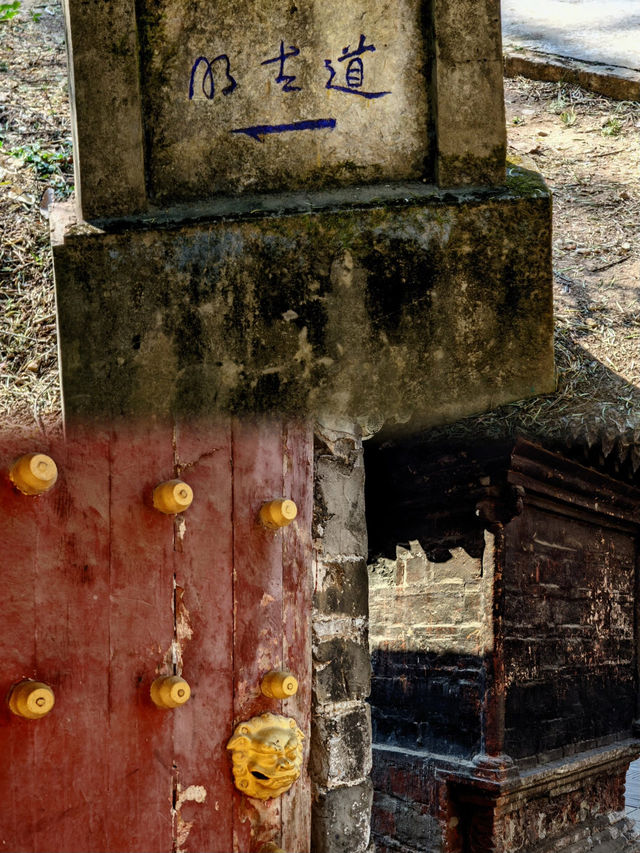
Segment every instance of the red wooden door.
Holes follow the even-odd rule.
[[[42,680],[53,688],[57,702],[48,716],[32,721],[12,714],[6,701],[1,704],[0,851],[134,851],[220,853],[259,851],[270,842],[292,853],[309,851],[310,792],[306,768],[309,749],[312,465],[311,433],[308,426],[266,420],[252,423],[226,422],[175,426],[130,425],[104,430],[74,428],[65,442],[32,444],[6,436],[0,440],[0,521],[4,593],[0,693],[4,697],[22,679]],[[226,745],[238,722],[268,711],[292,717],[306,734],[303,775],[283,797],[264,801],[247,798],[235,789]],[[54,489],[37,498],[20,494],[5,474],[16,457],[34,450],[52,455],[60,473]],[[159,483],[179,476],[193,488],[194,502],[182,516],[167,516],[152,508],[152,489]],[[158,675],[182,674],[192,689],[190,702],[171,711],[157,709],[149,697],[150,684]],[[290,526],[271,532],[257,522],[262,502],[283,496],[295,500],[299,515]],[[284,702],[268,699],[260,692],[260,679],[268,670],[286,668],[298,676],[299,693]]]

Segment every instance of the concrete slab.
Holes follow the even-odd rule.
[[[640,759],[630,765],[626,780],[626,807],[625,811],[628,817],[634,821],[638,830],[640,831]]]
[[[534,5],[528,0],[502,0],[503,35],[506,42],[537,50],[580,60],[624,67],[640,71],[640,4],[635,0],[538,0]]]
[[[535,5],[526,0],[502,0],[502,21],[505,58],[505,73],[509,76],[521,75],[541,80],[572,83],[613,98],[632,101],[640,98],[640,7],[637,0],[539,0]]]

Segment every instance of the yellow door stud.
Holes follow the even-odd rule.
[[[53,709],[55,698],[53,690],[45,683],[29,680],[25,680],[13,686],[9,698],[9,707],[12,713],[18,716],[29,719],[39,719],[47,715]]]
[[[259,514],[260,521],[263,526],[269,529],[277,529],[288,525],[297,517],[297,507],[293,500],[286,499],[280,499],[267,502],[261,506]]]
[[[264,695],[270,698],[277,699],[286,699],[296,694],[298,689],[298,681],[292,673],[285,671],[270,671],[263,676],[261,683],[261,690]]]
[[[190,699],[191,691],[189,684],[182,678],[178,676],[161,676],[153,681],[150,691],[151,699],[158,708],[165,709],[173,709],[183,705]]]
[[[156,509],[165,514],[176,514],[181,513],[188,509],[193,500],[193,492],[190,486],[186,483],[178,479],[174,479],[160,484],[153,490],[153,504]]]
[[[26,495],[39,495],[51,489],[57,480],[58,473],[56,463],[48,455],[37,453],[30,453],[19,458],[10,469],[9,475],[11,480],[19,491]]]

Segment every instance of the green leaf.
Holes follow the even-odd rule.
[[[20,10],[21,3],[20,0],[15,0],[11,3],[0,3],[0,21],[6,21],[11,19],[17,15]]]

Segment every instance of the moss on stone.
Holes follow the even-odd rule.
[[[440,155],[438,162],[438,173],[437,178],[439,186],[445,187],[476,186],[480,187],[504,185],[505,169],[505,150],[503,145],[497,145],[485,154],[481,155],[468,153],[455,155],[447,154]]]
[[[534,171],[523,166],[521,157],[516,160],[507,160],[506,184],[508,189],[519,196],[527,198],[532,197],[548,197],[549,191],[541,175]]]

